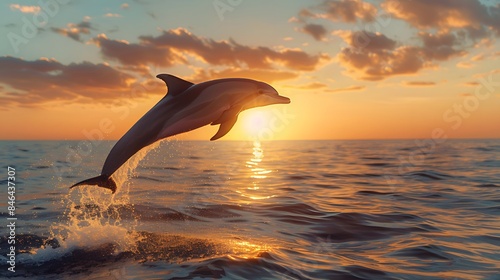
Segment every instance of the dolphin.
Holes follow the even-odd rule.
[[[196,84],[190,82],[169,74],[160,74],[155,77],[164,81],[167,87],[167,94],[122,136],[111,150],[106,159],[100,175],[74,184],[70,189],[82,185],[96,185],[110,190],[115,194],[117,187],[111,175],[118,169],[131,157],[143,148],[155,142],[168,137],[193,130],[209,124],[214,125],[220,125],[218,131],[210,140],[216,140],[227,134],[235,124],[240,112],[247,109],[274,104],[290,104],[290,99],[281,95],[271,86],[263,82],[244,78],[229,78],[212,80]]]

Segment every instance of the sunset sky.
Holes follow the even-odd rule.
[[[106,139],[118,139],[166,93],[164,82],[153,78],[160,73],[169,73],[194,82],[226,77],[241,77],[257,79],[271,84],[283,95],[291,98],[293,103],[249,110],[242,113],[237,124],[223,140],[245,140],[258,133],[266,139],[357,139],[428,138],[440,133],[450,138],[500,138],[500,1],[456,0],[379,0],[291,1],[287,0],[127,1],[42,0],[2,2],[0,12],[0,119],[1,139],[84,139],[101,135]],[[180,139],[209,139],[216,131],[217,127],[206,127],[177,137]]]

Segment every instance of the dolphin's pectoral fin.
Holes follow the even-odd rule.
[[[166,84],[168,88],[168,94],[171,95],[175,96],[183,92],[193,85],[193,83],[184,80],[172,75],[168,74],[160,74],[156,76],[156,77],[164,81]]]
[[[238,115],[236,115],[238,114],[234,115],[228,120],[224,122],[222,122],[217,133],[209,140],[213,141],[218,139],[222,137],[228,133],[237,121]]]
[[[220,124],[219,130],[217,132],[210,140],[213,141],[218,139],[222,137],[228,133],[232,128],[236,122],[239,114],[242,108],[241,104],[236,106],[234,106],[227,110],[223,112],[221,116],[215,121],[211,123],[211,125],[215,125]]]
[[[215,121],[211,123],[211,125],[215,125],[230,121],[237,116],[240,112],[242,108],[241,104],[236,106],[234,106],[227,110],[223,112],[221,116]]]
[[[113,179],[109,176],[105,175],[99,175],[101,176],[94,177],[80,182],[75,184],[69,188],[71,189],[77,186],[84,185],[96,185],[103,188],[110,189],[114,195],[115,191],[116,193],[117,186]]]

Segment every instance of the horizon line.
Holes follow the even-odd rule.
[[[388,141],[401,140],[399,141],[408,140],[423,140],[434,139],[430,137],[428,138],[343,138],[307,139],[274,139],[270,140],[254,139],[234,139],[220,140],[216,142],[220,142],[232,142],[251,141],[260,140],[261,142],[284,141]],[[112,139],[92,140],[81,138],[83,139],[0,139],[0,141],[6,142],[9,141],[16,141],[23,142],[32,141],[117,141],[120,139]],[[500,140],[500,137],[454,137],[452,138],[446,138],[446,140]],[[173,140],[178,141],[198,141],[215,142],[215,141],[206,140],[202,139],[180,139],[170,138],[164,140],[171,141]]]

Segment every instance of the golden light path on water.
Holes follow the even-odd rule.
[[[249,172],[248,177],[251,181],[235,191],[243,198],[238,203],[247,204],[251,204],[257,201],[263,201],[277,196],[269,193],[273,190],[266,187],[265,180],[270,178],[272,171],[263,167],[264,157],[264,152],[261,143],[257,138],[258,132],[262,130],[266,123],[264,113],[257,111],[246,120],[246,127],[248,132],[253,135],[252,148],[252,157],[243,163]],[[278,247],[269,240],[249,239],[241,236],[233,240],[229,240],[232,253],[227,256],[231,259],[250,259],[258,257],[265,252],[274,252]],[[242,238],[247,240],[241,240]]]
[[[242,190],[236,191],[246,198],[250,198],[252,200],[257,200],[268,199],[273,197],[276,195],[262,195],[263,192],[267,194],[269,190],[261,190],[261,181],[269,177],[272,171],[264,168],[260,166],[263,162],[264,154],[260,141],[254,139],[253,144],[252,153],[253,157],[246,161],[245,165],[250,171],[250,176],[249,176],[252,180],[251,186],[247,186]]]

